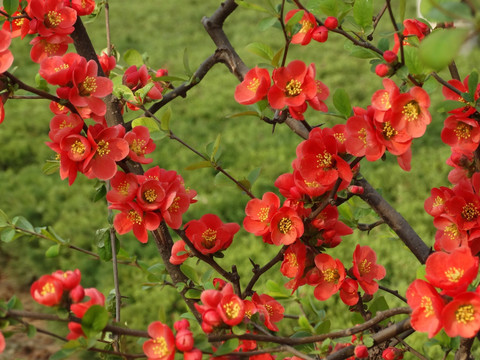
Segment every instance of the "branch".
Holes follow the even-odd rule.
[[[350,336],[366,330],[380,322],[390,317],[401,314],[410,314],[412,310],[408,307],[404,307],[400,308],[395,308],[380,312],[377,312],[376,316],[360,325],[347,329],[319,335],[303,337],[303,338],[280,337],[267,335],[249,334],[237,335],[233,334],[223,335],[211,335],[207,338],[209,342],[215,342],[228,340],[232,338],[237,338],[243,340],[252,340],[291,345],[291,346],[319,342],[329,339],[333,339]],[[379,342],[382,342],[410,328],[410,323],[409,319],[407,319],[397,324],[395,324],[383,330],[372,336],[375,340],[376,338],[383,339]]]
[[[366,179],[356,179],[355,184],[364,187],[364,193],[358,195],[361,199],[370,205],[370,206],[400,238],[421,263],[424,264],[429,255],[431,250],[423,241],[404,218],[368,183]]]
[[[468,360],[473,359],[471,356],[471,348],[475,339],[475,337],[471,338],[461,338],[460,344],[459,348],[455,354],[455,360]]]

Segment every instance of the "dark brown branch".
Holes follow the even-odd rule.
[[[390,0],[386,0],[386,5],[387,5],[391,22],[399,39],[400,50],[401,56],[401,64],[405,64],[404,50],[403,45],[403,33],[401,33],[398,27],[391,7],[391,3]]]
[[[455,354],[455,360],[472,360],[474,359],[471,354],[471,348],[475,339],[475,337],[471,338],[461,338],[460,344],[459,348]]]
[[[452,78],[453,79],[455,79],[461,81],[461,79],[455,61],[452,60],[452,61],[448,66],[449,71]]]
[[[379,220],[375,222],[370,224],[358,223],[357,225],[357,229],[359,229],[361,231],[365,231],[369,232],[376,227],[385,223],[385,221],[383,220]]]
[[[364,187],[364,193],[359,195],[359,197],[370,205],[370,206],[399,237],[422,264],[424,264],[429,255],[431,250],[423,241],[404,218],[364,179],[356,179],[355,184]]]
[[[377,312],[376,316],[360,325],[347,329],[324,334],[300,338],[280,337],[267,335],[249,334],[237,335],[233,334],[225,335],[210,335],[208,339],[211,342],[224,341],[233,338],[238,338],[244,340],[252,340],[290,345],[292,346],[296,345],[313,343],[323,341],[327,339],[333,339],[350,336],[366,330],[386,319],[399,314],[410,314],[411,309],[407,307],[403,307],[401,308],[395,308],[380,312]],[[410,322],[408,318],[381,331],[373,336],[375,341],[375,335],[383,342],[410,328]]]
[[[381,285],[379,285],[379,289],[380,289],[389,293],[393,295],[404,302],[407,303],[407,299],[401,295],[400,294],[397,290],[393,290]]]

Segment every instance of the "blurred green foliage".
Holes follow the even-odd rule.
[[[0,206],[9,216],[22,215],[36,226],[52,226],[62,237],[70,239],[73,244],[95,252],[95,229],[108,226],[105,201],[93,203],[94,183],[80,175],[71,187],[56,174],[48,176],[42,174],[42,165],[55,154],[45,145],[51,116],[46,100],[9,100],[6,105],[6,118],[0,129]],[[272,127],[253,117],[226,118],[245,109],[233,100],[233,91],[238,82],[222,64],[214,67],[200,84],[191,90],[185,99],[179,98],[170,104],[172,112],[171,128],[177,136],[201,151],[221,133],[221,165],[238,178],[246,177],[253,169],[261,167],[261,175],[252,190],[259,198],[265,191],[276,191],[272,183],[280,174],[291,171],[291,162],[295,157],[295,148],[301,140],[285,126]],[[184,49],[188,50],[190,67],[194,69],[216,49],[201,25],[201,16],[212,14],[220,2],[211,0],[147,1],[133,5],[131,1],[117,0],[110,3],[110,25],[113,43],[120,56],[130,49],[136,49],[148,59],[147,63],[152,69],[166,68],[172,76],[184,76],[183,59]],[[362,162],[362,173],[410,223],[428,245],[433,245],[434,230],[431,219],[422,209],[432,187],[446,185],[448,147],[442,144],[439,135],[443,125],[443,116],[432,109],[433,120],[425,136],[414,141],[411,173],[403,172],[392,157],[376,163]],[[96,286],[106,294],[113,288],[110,263],[103,263],[67,249],[61,249],[60,257],[45,259],[44,252],[51,244],[37,240],[19,239],[1,247],[2,276],[13,278],[21,286],[26,287],[40,275],[59,269],[79,268],[82,272],[82,283],[85,287]],[[209,168],[186,172],[184,168],[200,159],[176,142],[164,139],[157,143],[153,164],[182,173],[186,184],[198,192],[197,201],[183,218],[185,222],[207,213],[216,213],[225,222],[242,222],[248,198],[232,185],[215,185],[215,171]],[[372,74],[368,61],[349,57],[343,48],[345,39],[331,33],[327,43],[312,43],[304,48],[294,44],[290,49],[289,59],[299,58],[316,64],[317,75],[330,89],[345,88],[354,106],[367,107],[374,91],[382,87],[381,79]],[[138,285],[148,283],[145,273],[131,266],[120,266],[120,283],[125,306],[121,320],[133,328],[145,328],[152,321],[158,319],[171,324],[186,310],[173,288],[156,286],[145,289]],[[330,253],[349,265],[355,244],[369,245],[377,252],[379,260],[387,269],[387,277],[380,283],[403,292],[415,277],[416,259],[390,231],[380,226],[368,234],[356,232]],[[276,27],[261,32],[256,25],[265,14],[240,8],[227,19],[225,30],[233,45],[250,68],[263,60],[247,51],[246,46],[253,41],[267,41],[274,50],[282,46],[282,34]],[[236,235],[232,248],[219,263],[228,269],[236,263],[244,287],[252,273],[249,258],[262,266],[278,250],[242,230]],[[13,44],[15,74],[32,85],[39,66],[30,62],[28,40],[14,39]],[[121,236],[122,247],[131,255],[151,265],[159,261],[154,242],[142,245],[130,235]],[[336,296],[325,303],[316,303],[331,316],[332,328],[350,325],[350,316]],[[103,12],[97,20],[86,25],[98,52],[106,46]],[[305,115],[311,125],[335,125],[339,119],[310,111]],[[475,65],[472,54],[457,61],[462,77]],[[276,266],[263,277],[284,283]],[[380,21],[380,32],[389,27],[387,16]],[[207,270],[204,265],[190,261],[200,273]],[[396,299],[386,293],[389,305],[400,305]],[[438,90],[432,97],[432,103],[438,102],[442,97]],[[297,296],[304,297],[310,290],[302,288]],[[362,221],[375,221],[376,217],[369,214]],[[131,119],[141,114],[126,113],[126,118]],[[262,289],[263,278],[256,288]],[[405,17],[415,16],[411,10]],[[327,105],[333,107],[328,98]]]

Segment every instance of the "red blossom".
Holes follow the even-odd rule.
[[[445,119],[444,127],[441,133],[441,138],[444,143],[451,147],[453,151],[467,155],[476,150],[480,142],[480,128],[477,121],[466,116],[456,115],[451,115]]]
[[[49,57],[42,61],[40,65],[39,73],[49,84],[54,85],[65,86],[72,81],[72,74],[74,69],[76,65],[81,59],[80,55],[73,53],[68,53],[63,56],[55,56]]]
[[[245,315],[245,310],[243,300],[235,294],[231,293],[223,296],[217,307],[217,310],[221,317],[224,323],[230,326],[234,326],[239,324],[242,322]]]
[[[2,332],[0,332],[0,354],[4,352],[6,345],[4,336]]]
[[[115,229],[119,234],[124,234],[133,230],[134,235],[140,242],[145,243],[148,241],[148,234],[147,230],[152,231],[157,229],[160,224],[160,219],[158,215],[153,212],[144,212],[135,202],[128,202],[124,204],[113,204],[108,207],[122,211],[116,215],[113,222]]]
[[[159,321],[156,321],[151,323],[148,327],[148,334],[152,338],[143,343],[143,351],[149,360],[173,360],[175,356],[175,338],[172,331],[168,326],[164,324]]]
[[[104,52],[102,52],[102,54],[97,56],[102,69],[106,77],[107,76],[108,77],[111,71],[115,68],[116,64],[116,60],[114,56],[109,56]]]
[[[125,134],[124,138],[128,143],[130,150],[128,155],[130,159],[141,164],[148,164],[154,160],[145,158],[145,155],[150,153],[155,150],[156,146],[150,136],[148,128],[144,126],[135,126],[132,130]]]
[[[262,236],[269,232],[270,221],[280,206],[280,200],[277,195],[271,192],[267,192],[262,197],[262,199],[253,199],[248,202],[245,209],[246,217],[244,218],[243,225],[245,230],[257,236]]]
[[[184,240],[178,240],[173,244],[171,252],[171,256],[169,260],[170,262],[171,263],[175,265],[179,265],[183,263],[189,256],[189,251],[186,250],[186,244]]]
[[[69,6],[73,8],[77,13],[77,15],[82,16],[88,15],[92,13],[94,11],[95,7],[95,1],[93,0],[64,0],[65,6]]]
[[[476,292],[465,292],[454,297],[452,301],[445,306],[442,312],[443,325],[446,333],[448,336],[453,338],[457,336],[464,338],[472,338],[477,334],[480,329],[480,295]]]
[[[137,190],[139,186],[136,175],[131,173],[126,173],[119,171],[110,181],[111,190],[107,192],[106,198],[108,202],[113,203],[126,203],[133,200],[137,194]]]
[[[66,114],[61,114],[53,117],[50,122],[50,127],[49,136],[52,141],[56,143],[61,143],[63,138],[69,135],[75,134],[79,134],[82,129],[84,122],[78,115],[74,114],[64,115]]]
[[[289,245],[295,242],[299,238],[303,235],[304,229],[303,222],[296,212],[296,211],[288,207],[283,206],[272,218],[270,225],[271,241],[273,244],[278,246],[283,245]]]
[[[81,274],[79,269],[75,269],[74,271],[68,270],[67,271],[57,270],[56,272],[52,273],[52,276],[56,278],[62,282],[63,288],[65,290],[71,291],[69,290],[71,290],[80,284],[81,278]]]
[[[389,347],[382,352],[382,359],[387,360],[402,360],[404,351],[403,351],[400,349],[393,347]]]
[[[62,282],[55,277],[50,275],[44,275],[41,277],[31,285],[30,292],[33,299],[40,304],[47,306],[54,306],[60,304],[62,298],[63,292],[63,286]]]
[[[312,36],[313,31],[316,26],[316,20],[313,14],[309,13],[309,12],[297,9],[293,9],[288,12],[285,17],[285,23],[287,23],[294,15],[300,11],[303,11],[303,15],[299,23],[301,26],[300,30],[295,34],[291,37],[291,43],[296,44],[306,45],[310,43]]]
[[[29,14],[32,18],[30,25],[31,29],[35,29],[35,32],[42,36],[59,35],[68,35],[74,31],[74,24],[77,18],[77,12],[73,9],[64,5],[64,1],[54,0],[30,0],[30,10]]]
[[[40,63],[49,57],[58,56],[62,56],[67,52],[69,44],[73,42],[73,40],[71,37],[64,35],[53,35],[49,36],[38,36],[34,38],[29,42],[32,46],[30,53],[30,56],[33,62]]]
[[[318,254],[315,258],[315,265],[319,271],[320,274],[319,281],[316,286],[314,291],[314,295],[318,300],[322,301],[326,300],[339,291],[345,279],[346,273],[345,269],[341,261],[332,257],[327,254]]]
[[[338,26],[338,20],[336,17],[330,16],[326,18],[324,22],[325,27],[326,27],[331,30],[336,29]]]
[[[11,41],[11,36],[10,32],[6,31],[7,30],[0,29],[0,74],[8,70],[8,69],[11,65],[13,62],[13,56],[9,48]]]
[[[357,245],[353,255],[353,272],[359,284],[366,293],[372,295],[378,290],[378,283],[374,280],[380,280],[384,278],[386,274],[385,269],[383,266],[376,264],[376,253],[368,246],[363,246]]]
[[[345,280],[340,288],[339,294],[341,299],[346,305],[351,306],[355,305],[357,304],[359,300],[358,289],[358,282],[350,278],[346,278]]]
[[[356,347],[355,345],[354,351],[355,357],[359,359],[365,359],[369,357],[368,350],[368,348],[364,345],[357,345]]]
[[[252,297],[252,301],[264,322],[264,324],[269,330],[276,331],[280,330],[274,323],[279,321],[284,318],[284,313],[285,309],[281,304],[272,297],[266,294],[258,295],[256,292]]]
[[[77,317],[82,318],[91,306],[95,305],[104,306],[105,304],[105,296],[99,291],[95,288],[85,288],[85,295],[91,299],[83,303],[71,304],[71,310]]]
[[[236,101],[241,104],[246,105],[250,105],[255,103],[261,100],[266,97],[271,83],[270,76],[268,70],[261,68],[256,67],[249,70],[245,76],[243,81],[236,87],[234,96]]]

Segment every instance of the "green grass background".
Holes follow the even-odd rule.
[[[36,226],[50,225],[62,236],[78,246],[95,251],[95,230],[107,226],[107,210],[104,201],[93,203],[94,183],[80,175],[71,187],[56,174],[51,176],[42,175],[43,162],[54,154],[45,146],[51,115],[44,100],[9,100],[6,105],[6,118],[0,129],[0,208],[10,216],[23,215]],[[222,64],[217,64],[200,84],[191,90],[185,99],[179,98],[170,105],[173,114],[170,128],[182,139],[201,151],[222,133],[222,166],[239,178],[245,177],[255,168],[262,167],[261,174],[252,191],[260,198],[265,191],[276,191],[272,183],[280,174],[291,171],[291,162],[295,157],[295,148],[301,140],[285,126],[277,126],[273,134],[271,126],[252,117],[226,118],[245,109],[234,101],[233,94],[237,81]],[[110,21],[113,44],[120,55],[133,48],[147,55],[150,68],[168,68],[170,75],[184,75],[183,55],[186,48],[192,70],[216,50],[201,24],[201,16],[212,14],[221,2],[212,0],[146,1],[134,2],[118,0],[110,2]],[[434,229],[431,218],[423,211],[423,202],[429,196],[431,187],[447,185],[446,176],[449,170],[445,164],[450,149],[441,142],[439,135],[443,125],[443,116],[432,110],[433,120],[425,136],[414,141],[412,167],[409,173],[403,172],[392,157],[374,163],[362,162],[362,173],[410,223],[429,246],[433,244]],[[51,243],[23,238],[0,247],[1,275],[12,278],[21,286],[28,287],[35,278],[58,269],[80,268],[83,274],[82,283],[85,287],[95,286],[107,294],[113,287],[110,263],[102,263],[66,249],[57,258],[45,258],[44,253]],[[153,164],[182,173],[186,184],[198,192],[197,201],[183,218],[185,222],[207,213],[215,213],[226,222],[242,222],[245,205],[249,199],[231,184],[215,185],[215,172],[209,168],[186,172],[185,167],[200,159],[176,142],[164,139],[157,143]],[[331,33],[329,40],[322,44],[313,42],[307,47],[291,46],[289,61],[297,58],[316,64],[317,76],[332,90],[342,87],[347,91],[354,106],[367,107],[374,91],[382,87],[381,80],[371,72],[368,61],[349,57],[343,49],[344,39]],[[127,297],[121,320],[133,328],[145,328],[152,321],[160,319],[171,325],[185,309],[174,289],[158,286],[145,291],[138,285],[148,282],[145,274],[136,268],[120,266],[121,294]],[[384,228],[376,228],[368,235],[356,232],[330,253],[350,265],[352,252],[357,243],[370,246],[377,252],[380,263],[387,268],[387,276],[381,284],[403,292],[415,277],[418,264],[415,258],[391,232]],[[275,49],[281,47],[281,32],[274,27],[262,33],[256,25],[265,14],[241,8],[226,20],[225,30],[231,42],[248,66],[252,67],[263,61],[245,49],[246,44],[256,41],[266,42]],[[228,269],[234,262],[240,271],[242,286],[246,285],[251,274],[250,258],[258,264],[265,264],[277,250],[241,229],[235,238],[232,248],[219,262]],[[30,63],[28,54],[30,47],[27,42],[16,39],[13,43],[15,74],[31,85],[39,66]],[[151,265],[159,261],[154,242],[142,245],[130,235],[120,236],[122,245],[129,254]],[[332,329],[350,326],[350,314],[335,295],[330,301],[316,304],[331,317]],[[86,25],[98,52],[106,46],[103,12],[95,22]],[[307,118],[311,125],[338,123],[338,119],[309,110]],[[458,62],[462,78],[474,68],[475,51],[470,57],[461,57]],[[276,265],[255,288],[262,293],[267,278],[283,282]],[[420,349],[427,336],[419,334],[413,342]],[[387,293],[387,300],[391,306],[402,305]],[[206,268],[190,259],[190,264],[203,273]],[[295,325],[292,320],[283,329],[287,335]],[[432,103],[442,100],[438,90],[432,97]],[[306,288],[299,291],[300,298],[310,294]],[[388,28],[387,18],[380,22],[381,27]],[[374,221],[375,217],[368,215],[363,221]],[[406,17],[415,16],[412,8]],[[333,109],[332,101],[328,98],[327,105]],[[297,311],[289,305],[288,310]]]

